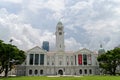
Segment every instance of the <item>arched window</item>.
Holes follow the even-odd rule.
[[[43,70],[40,70],[40,74],[43,75]]]
[[[84,73],[87,74],[87,69],[86,70],[85,68]]]
[[[89,73],[90,74],[92,74],[92,70],[90,68]]]
[[[29,75],[32,75],[32,70],[30,68],[29,73]]]
[[[36,76],[38,74],[38,70],[35,70],[34,73]]]
[[[82,74],[82,69],[81,70],[80,68],[79,73]]]

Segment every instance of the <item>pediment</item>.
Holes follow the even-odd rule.
[[[76,53],[80,54],[78,53],[85,54],[92,54],[93,52],[88,49],[84,48],[80,50],[76,52]]]
[[[46,54],[44,53],[48,52],[42,49],[38,46],[37,46],[35,47],[34,47],[26,52],[29,53],[41,53]]]

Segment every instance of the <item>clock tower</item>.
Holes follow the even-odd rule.
[[[63,22],[58,22],[57,26],[56,27],[56,34],[55,32],[56,36],[56,50],[59,51],[64,51],[65,50],[64,41],[64,27],[62,23]]]

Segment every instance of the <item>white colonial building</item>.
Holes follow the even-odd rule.
[[[56,33],[55,31],[56,36],[56,50],[53,52],[48,52],[42,49],[38,46],[35,47],[27,51],[26,54],[27,58],[26,59],[25,64],[21,65],[16,67],[17,75],[20,76],[26,75],[27,76],[33,76],[50,75],[94,75],[99,74],[99,68],[97,60],[97,56],[98,56],[96,53],[89,50],[85,48],[82,49],[75,52],[65,52],[64,37],[64,27],[62,23],[60,22],[59,21],[56,27]]]

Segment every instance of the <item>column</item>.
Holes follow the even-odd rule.
[[[30,60],[30,56],[29,58],[30,54],[27,54],[26,64],[29,65]]]
[[[46,53],[44,56],[44,66],[47,66],[47,62]]]
[[[76,56],[76,64],[78,67],[78,53]]]

